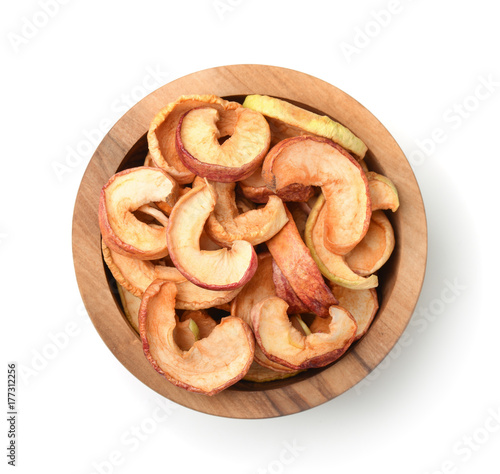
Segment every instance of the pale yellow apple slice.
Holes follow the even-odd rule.
[[[390,210],[394,212],[399,208],[399,196],[396,188],[393,182],[387,177],[377,173],[370,171],[366,173],[368,181],[369,188],[372,206],[372,211],[381,210]]]
[[[212,107],[200,107],[187,112],[180,118],[176,134],[176,144],[178,155],[184,165],[196,175],[220,182],[234,182],[250,176],[261,164],[269,148],[270,142],[270,132],[268,123],[260,113],[241,107],[231,110],[229,114]],[[225,133],[221,131],[219,121],[224,121],[224,115],[228,115]],[[219,140],[224,133],[230,136],[221,144]]]
[[[220,110],[240,107],[240,104],[226,101],[214,95],[186,95],[180,97],[175,101],[170,103],[158,112],[151,123],[147,136],[149,151],[151,159],[155,166],[163,169],[176,179],[179,184],[184,184],[191,183],[195,176],[191,171],[184,166],[178,155],[176,148],[176,131],[180,117],[189,110],[202,106],[209,106]]]
[[[251,279],[257,267],[257,258],[253,247],[249,242],[240,240],[234,241],[231,249],[207,250],[200,250],[200,237],[206,222],[216,203],[216,196],[211,186],[207,183],[194,188],[178,200],[171,213],[167,230],[167,238],[169,255],[176,268],[191,282],[200,287],[213,290],[229,290],[239,288]]]
[[[252,328],[252,322],[251,311],[255,304],[264,299],[270,296],[276,296],[276,292],[273,280],[273,272],[272,268],[273,260],[272,256],[268,253],[258,254],[258,267],[252,279],[246,284],[238,295],[234,299],[231,304],[231,314],[241,318]],[[268,359],[263,353],[260,347],[256,346],[254,358],[257,363],[262,366],[281,373],[290,373],[292,370]]]
[[[364,276],[371,275],[383,266],[391,256],[395,246],[395,238],[393,229],[389,220],[382,210],[373,212],[368,231],[364,238],[345,258],[346,262],[353,271],[358,274]]]
[[[141,298],[134,295],[119,284],[117,284],[118,291],[123,308],[124,313],[127,319],[136,332],[139,332],[138,325],[138,315],[141,302]]]
[[[282,189],[275,194],[271,189],[267,187],[261,175],[262,171],[260,166],[252,175],[245,179],[238,182],[240,188],[243,195],[252,201],[258,203],[267,203],[270,195],[276,195],[281,198],[283,202],[307,202],[314,194],[314,188],[311,186],[306,186],[294,183]]]
[[[99,204],[99,224],[103,239],[108,247],[117,252],[130,257],[149,260],[165,257],[168,253],[166,238],[166,233],[163,227],[152,226],[140,221],[133,212],[152,202],[174,202],[177,195],[178,185],[168,174],[158,168],[137,167],[120,172],[111,177],[102,189]]]
[[[305,241],[311,253],[312,257],[323,275],[332,282],[344,287],[359,290],[373,288],[378,286],[378,276],[372,275],[367,278],[359,275],[353,271],[347,263],[344,256],[335,254],[326,249],[323,238],[324,230],[324,221],[326,214],[324,205],[325,201],[323,194],[320,194],[310,213],[306,224],[305,235]]]
[[[250,367],[249,371],[247,373],[242,379],[246,381],[260,383],[269,382],[277,380],[281,380],[292,377],[301,372],[297,371],[290,370],[286,372],[279,372],[268,367],[265,367],[254,361]]]
[[[266,116],[271,124],[275,142],[291,137],[306,134],[312,134],[328,138],[359,157],[363,158],[366,153],[367,149],[366,145],[348,129],[342,125],[328,117],[319,115],[292,104],[287,101],[264,95],[248,95],[243,103],[243,106],[259,112]]]
[[[149,285],[157,278],[175,283],[177,287],[176,309],[199,310],[226,303],[232,300],[239,292],[241,288],[227,291],[214,291],[198,287],[185,278],[176,268],[163,265],[156,265],[150,261],[145,261],[126,257],[111,250],[102,242],[103,257],[107,265],[117,282],[134,295],[140,298]]]
[[[347,253],[359,243],[367,231],[371,214],[371,205],[367,178],[357,161],[338,145],[325,138],[310,136],[300,136],[283,140],[270,150],[264,161],[262,175],[265,182],[273,191],[277,191],[290,184],[297,183],[307,185],[320,186],[326,199],[326,207],[327,217],[325,221],[324,238],[326,247],[332,252],[342,255]]]
[[[285,225],[288,220],[283,203],[277,196],[272,196],[264,207],[256,209],[240,214],[236,204],[235,189],[236,183],[209,182],[217,196],[214,210],[207,219],[205,229],[210,238],[221,246],[231,247],[236,240],[245,240],[253,245],[257,245],[270,239]]]
[[[188,351],[182,351],[174,340],[173,333],[176,326],[175,301],[177,290],[175,284],[156,279],[148,288],[143,296],[139,314],[139,328],[145,356],[154,368],[172,383],[189,391],[213,395],[234,384],[247,373],[253,360],[255,343],[251,329],[242,319],[231,316],[224,318],[212,331],[208,337],[196,341]]]
[[[357,329],[355,340],[359,339],[365,334],[372,322],[376,314],[379,307],[377,294],[375,289],[355,290],[346,288],[332,284],[332,291],[339,301],[339,305],[346,309],[356,321]],[[310,325],[311,332],[328,332],[329,319],[316,317]]]
[[[296,225],[290,212],[286,209],[289,220],[279,233],[267,242],[267,246],[278,266],[295,293],[302,302],[310,311],[323,317],[328,317],[330,305],[337,304],[337,301],[323,279],[322,275],[309,250],[301,238]]]
[[[330,306],[329,311],[330,320],[328,333],[312,333],[306,336],[296,329],[288,318],[286,302],[277,297],[268,297],[255,305],[252,311],[253,324],[256,341],[268,358],[296,370],[325,366],[339,358],[348,348],[353,341],[356,333],[357,327],[356,323],[348,311],[339,306]]]

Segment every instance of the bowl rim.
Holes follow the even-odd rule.
[[[424,281],[427,258],[427,226],[423,201],[415,176],[402,150],[387,129],[360,103],[333,85],[305,73],[281,67],[252,64],[240,64],[210,68],[181,77],[161,87],[144,98],[122,116],[101,141],[90,161],[80,184],[74,207],[72,237],[74,267],[81,296],[90,317],[100,336],[117,359],[138,379],[156,392],[181,405],[207,414],[235,418],[267,418],[297,413],[324,403],[347,391],[362,380],[382,361],[399,339],[411,318]],[[328,115],[346,126],[365,142],[380,171],[394,181],[400,195],[398,246],[397,276],[389,294],[383,300],[376,319],[365,336],[338,361],[308,378],[257,391],[226,390],[213,397],[188,392],[173,385],[155,371],[143,355],[140,339],[124,317],[109,289],[105,266],[102,260],[97,212],[101,188],[116,171],[124,159],[146,133],[153,118],[160,109],[180,96],[190,94],[212,94],[222,97],[264,94],[307,105]]]

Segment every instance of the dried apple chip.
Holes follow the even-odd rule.
[[[357,331],[355,336],[355,340],[359,339],[366,333],[376,314],[379,306],[377,294],[375,289],[353,290],[332,284],[331,287],[334,294],[339,301],[339,305],[346,309],[356,321],[357,327]],[[328,332],[329,319],[316,317],[310,325],[311,332]]]
[[[323,238],[324,232],[324,221],[326,217],[325,202],[325,197],[321,194],[318,198],[310,213],[306,224],[305,237],[305,241],[310,251],[313,258],[321,272],[327,279],[336,284],[344,287],[359,290],[373,288],[378,286],[378,278],[375,274],[366,278],[354,272],[346,262],[345,256],[338,255],[326,249]]]
[[[125,170],[114,175],[102,188],[99,204],[99,224],[103,239],[108,247],[117,252],[130,257],[148,260],[162,258],[168,254],[165,229],[160,226],[152,226],[140,221],[133,212],[153,202],[174,203],[178,188],[177,183],[165,172],[156,168],[139,167]]]
[[[337,254],[346,254],[359,243],[367,231],[371,214],[371,205],[367,179],[358,162],[343,149],[328,139],[311,136],[300,136],[283,140],[271,149],[264,160],[262,176],[267,185],[275,192],[293,183],[307,185],[320,186],[326,199],[326,211],[328,215],[325,221],[324,240],[327,248]]]
[[[306,134],[312,134],[327,138],[333,141],[362,159],[367,151],[366,145],[347,128],[328,117],[319,115],[292,104],[286,101],[264,95],[248,95],[243,103],[243,106],[259,112],[266,116],[270,122],[273,134],[273,138],[276,143],[290,137],[298,136]]]
[[[245,240],[253,245],[257,245],[270,239],[285,225],[288,220],[282,201],[276,196],[272,196],[264,207],[247,211],[247,212],[240,214],[236,203],[235,189],[236,183],[226,183],[210,182],[217,196],[217,200],[213,211],[206,221],[205,229],[212,240],[225,247],[231,247],[235,240]]]
[[[275,287],[277,296],[287,302],[288,306],[288,314],[294,314],[307,313],[311,310],[305,306],[295,292],[275,261],[273,260],[272,264],[273,280]]]
[[[260,166],[252,175],[245,179],[238,182],[241,191],[245,197],[256,203],[267,203],[270,195],[276,195],[281,198],[283,202],[307,202],[314,194],[314,187],[295,183],[288,186],[275,193],[271,189],[267,187],[261,175],[262,171]]]
[[[185,166],[198,176],[221,182],[234,182],[250,176],[261,164],[269,148],[270,142],[270,133],[268,123],[260,113],[239,106],[221,111],[212,107],[202,107],[190,110],[180,118],[176,134],[176,144],[179,157]],[[230,136],[221,144],[219,139],[225,135]]]
[[[393,182],[387,177],[377,173],[370,171],[366,173],[368,181],[369,188],[372,206],[372,211],[381,210],[390,210],[394,212],[399,208],[399,196],[396,188]]]
[[[215,394],[240,380],[248,371],[253,360],[255,343],[251,329],[242,319],[232,316],[226,317],[213,329],[208,337],[196,341],[189,350],[183,352],[175,342],[173,335],[176,326],[175,301],[177,290],[175,284],[156,279],[148,288],[143,296],[139,314],[139,328],[145,356],[158,373],[175,385],[189,391],[211,395]]]
[[[139,332],[138,325],[138,315],[141,302],[141,298],[134,295],[124,288],[119,284],[117,286],[124,313],[127,319],[136,332]]]
[[[257,343],[268,358],[296,370],[318,367],[322,367],[338,359],[348,348],[355,338],[357,327],[356,323],[348,311],[339,306],[330,306],[329,311],[330,320],[328,333],[312,333],[306,336],[294,327],[287,314],[287,303],[277,297],[268,297],[255,305],[252,311],[253,326]]]
[[[210,184],[206,183],[194,188],[178,200],[171,213],[167,230],[167,239],[170,258],[176,267],[185,277],[196,285],[211,290],[229,290],[239,288],[251,279],[257,267],[257,257],[252,245],[248,241],[238,240],[233,242],[231,249],[207,250],[200,250],[200,237],[206,222],[216,203],[216,196]]]
[[[231,107],[235,108],[240,106],[239,104],[229,105],[230,103],[214,95],[185,95],[180,97],[175,101],[170,103],[159,112],[156,115],[151,123],[147,136],[150,156],[154,165],[164,170],[174,177],[179,184],[187,184],[192,182],[195,176],[190,170],[185,167],[178,155],[176,147],[176,131],[180,117],[189,110],[202,106],[208,106],[220,109]]]
[[[277,371],[272,369],[268,367],[265,367],[254,361],[250,367],[249,371],[247,373],[242,379],[246,381],[260,383],[269,382],[277,380],[281,380],[292,377],[301,372],[297,371],[290,370],[286,372]]]
[[[302,240],[290,212],[286,209],[289,220],[279,233],[266,242],[268,248],[281,271],[300,300],[310,311],[323,317],[329,317],[329,307],[337,303],[337,301],[324,281],[321,273],[312,257],[311,253]]]
[[[241,318],[252,328],[252,322],[251,311],[255,304],[268,297],[276,295],[273,279],[273,272],[272,268],[273,258],[269,253],[258,254],[258,267],[252,279],[244,286],[242,290],[231,303],[231,314]],[[268,359],[263,353],[259,346],[255,346],[255,361],[262,366],[281,373],[288,373],[292,370]]]
[[[387,261],[393,252],[395,245],[395,238],[393,229],[389,220],[382,210],[373,212],[368,231],[364,238],[345,258],[346,262],[353,271],[358,274],[364,276],[371,275],[383,266]]]
[[[140,298],[151,283],[157,278],[175,283],[177,287],[176,309],[199,310],[226,303],[232,300],[239,293],[240,289],[225,291],[216,291],[205,289],[195,285],[185,278],[176,268],[162,265],[157,265],[150,261],[145,261],[126,257],[111,250],[102,242],[103,257],[107,265],[117,282],[134,295]]]

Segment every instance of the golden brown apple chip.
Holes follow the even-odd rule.
[[[114,175],[105,185],[102,189],[99,204],[99,223],[102,237],[108,247],[117,252],[130,257],[148,260],[165,257],[168,253],[165,229],[161,226],[152,226],[140,221],[133,213],[139,209],[153,212],[153,208],[148,204],[161,201],[174,203],[179,186],[168,174],[156,168],[139,167],[125,170]],[[155,219],[161,216],[165,217],[159,210],[155,210]]]
[[[393,252],[395,244],[395,238],[393,229],[389,220],[382,210],[373,212],[368,231],[364,238],[346,257],[346,262],[353,271],[362,276],[371,275],[383,266],[387,261]]]
[[[262,176],[267,186],[276,192],[293,183],[316,186],[320,186],[326,199],[326,211],[328,215],[325,221],[324,239],[326,248],[339,255],[346,254],[359,243],[367,231],[371,214],[371,205],[367,178],[357,161],[338,145],[327,139],[308,135],[285,139],[271,149],[264,160]]]
[[[235,240],[230,248],[209,251],[200,249],[200,237],[206,222],[216,204],[215,192],[210,184],[206,183],[194,188],[179,199],[171,213],[167,230],[167,238],[169,254],[175,266],[185,277],[196,285],[211,290],[229,290],[241,287],[253,276],[257,267],[257,258],[253,247],[249,242],[241,240]]]
[[[367,172],[366,174],[368,181],[372,206],[372,211],[379,210],[392,210],[394,213],[399,207],[399,198],[397,190],[393,182],[389,178],[374,172]]]
[[[176,134],[176,144],[178,155],[184,165],[196,175],[220,182],[234,182],[250,176],[261,164],[269,148],[270,142],[270,132],[268,123],[260,113],[247,109],[233,103],[227,103],[227,109],[219,110],[213,107],[200,107],[186,112],[180,119]],[[220,140],[225,134],[230,136],[221,144]]]
[[[267,203],[270,195],[276,195],[281,198],[283,202],[307,202],[314,194],[314,187],[295,183],[288,186],[275,193],[271,189],[267,187],[261,175],[262,171],[262,167],[259,167],[252,175],[245,179],[238,182],[240,188],[243,195],[252,201],[258,203]]]
[[[322,317],[329,317],[329,307],[337,303],[337,301],[324,281],[321,273],[312,257],[311,253],[301,238],[290,212],[286,209],[289,220],[279,233],[267,242],[267,246],[278,266],[288,282],[298,297],[309,310]]]
[[[339,306],[330,306],[329,311],[330,319],[328,332],[322,333],[312,333],[306,336],[293,326],[287,314],[287,303],[278,297],[268,297],[255,305],[252,311],[253,324],[256,341],[268,358],[296,370],[325,366],[337,359],[346,351],[355,338],[357,327],[356,323],[348,311]]]
[[[212,395],[217,393],[240,380],[248,371],[253,360],[255,343],[251,329],[242,319],[232,316],[224,318],[212,331],[208,337],[196,341],[188,351],[182,351],[175,342],[173,335],[176,326],[175,301],[177,290],[174,283],[157,280],[149,286],[143,296],[139,314],[139,328],[145,356],[157,371],[175,385],[189,391]]]
[[[212,240],[225,247],[231,247],[235,240],[244,240],[255,246],[266,241],[277,233],[285,225],[288,220],[282,201],[277,196],[272,196],[264,207],[256,209],[240,214],[236,205],[235,188],[235,183],[226,183],[210,182],[217,196],[217,202],[205,225],[205,229]]]
[[[276,295],[273,277],[272,265],[273,261],[272,256],[268,253],[263,253],[258,255],[258,266],[256,272],[250,281],[245,285],[240,293],[236,296],[231,305],[231,314],[241,318],[252,328],[251,311],[255,304],[265,298]],[[255,361],[262,366],[283,373],[283,372],[290,373],[290,369],[268,359],[262,352],[261,348],[256,345],[255,352]]]
[[[339,301],[339,305],[346,309],[356,321],[357,329],[355,340],[359,339],[366,333],[376,314],[379,306],[377,294],[375,289],[353,290],[332,284],[331,287],[334,294]],[[310,325],[311,332],[328,332],[329,318],[320,318],[316,317]]]
[[[158,265],[153,262],[135,259],[121,255],[111,250],[102,242],[103,257],[107,265],[117,282],[137,297],[141,297],[148,286],[156,279],[160,279],[176,283],[177,288],[176,309],[195,310],[204,309],[229,302],[239,293],[240,289],[225,291],[215,291],[201,288],[186,280],[176,268],[163,265]]]
[[[243,378],[243,380],[260,383],[269,382],[277,380],[281,380],[292,377],[301,372],[297,371],[290,370],[286,372],[279,372],[268,367],[265,367],[254,361],[250,367],[249,371],[247,373]]]
[[[315,262],[323,275],[330,281],[346,288],[361,289],[373,288],[378,286],[378,276],[372,275],[366,278],[355,273],[346,262],[345,256],[338,255],[326,249],[323,238],[324,232],[324,221],[326,217],[326,210],[324,206],[325,199],[322,193],[318,198],[310,213],[306,224],[305,235],[305,241]]]
[[[189,110],[202,106],[210,106],[220,110],[228,106],[228,102],[214,95],[186,95],[180,97],[175,101],[170,103],[159,112],[152,121],[147,135],[149,150],[152,160],[156,166],[163,169],[176,179],[179,184],[184,184],[191,183],[195,176],[191,171],[186,168],[178,156],[175,143],[176,139],[176,130],[181,116]],[[231,107],[239,107],[238,103]]]

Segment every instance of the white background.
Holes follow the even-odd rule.
[[[18,466],[11,471],[90,474],[153,472],[258,473],[366,473],[500,473],[500,385],[498,208],[500,79],[498,9],[492,0],[458,1],[447,0],[303,1],[198,0],[189,2],[157,0],[67,1],[42,9],[43,0],[5,2],[0,16],[2,67],[0,95],[2,149],[0,234],[3,386],[6,392],[7,361],[17,361],[22,368],[18,385]],[[246,421],[218,418],[176,406],[145,387],[117,361],[98,336],[83,308],[75,279],[71,251],[71,224],[74,201],[81,177],[98,141],[114,122],[143,95],[176,78],[208,67],[240,63],[270,64],[300,70],[332,83],[358,100],[385,124],[410,159],[425,201],[429,230],[428,270],[420,301],[402,340],[381,365],[363,383],[334,400],[309,411],[277,419]],[[2,422],[2,473],[6,464],[7,424]]]

